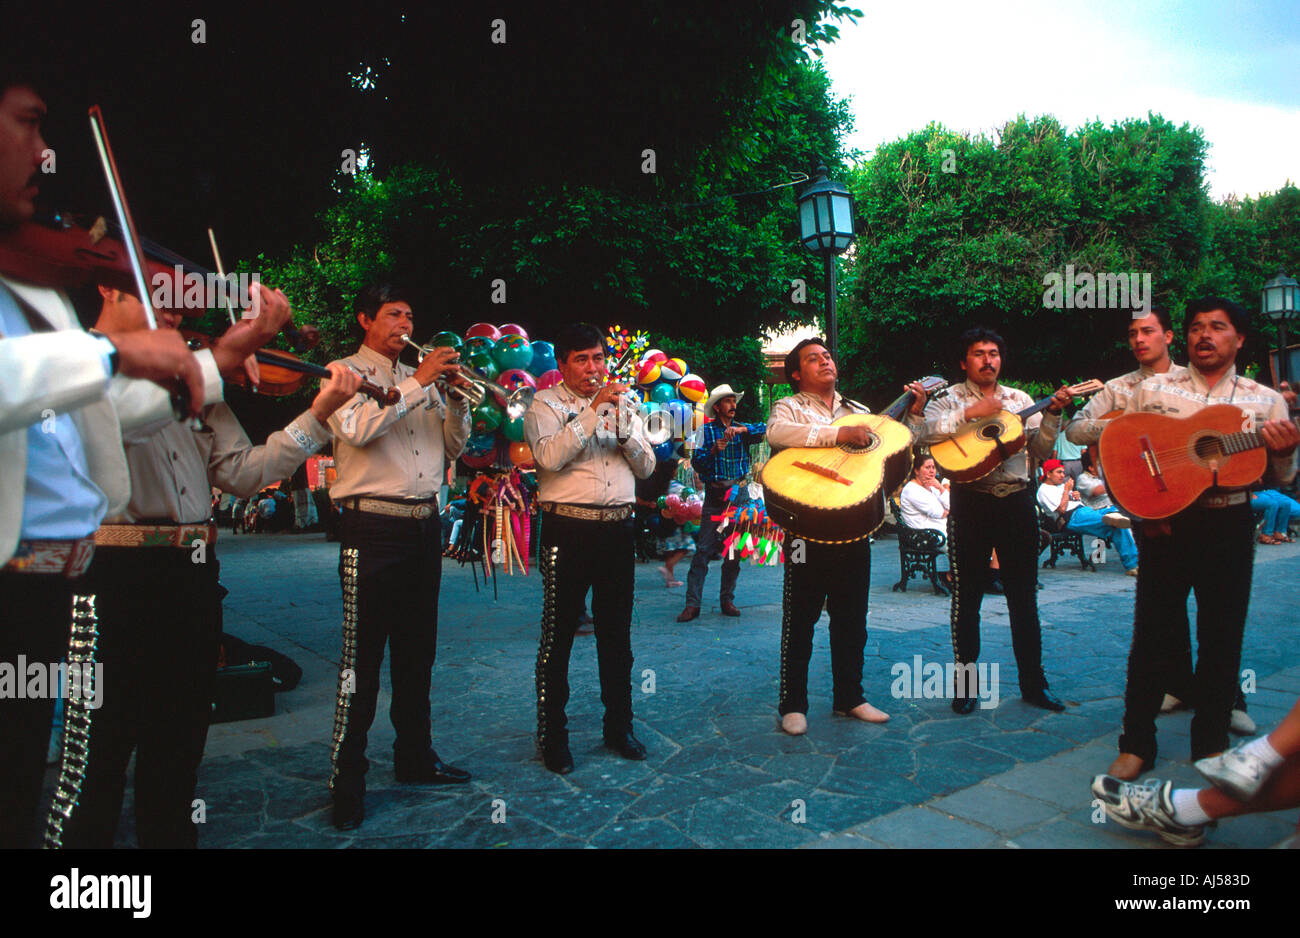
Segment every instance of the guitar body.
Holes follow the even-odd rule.
[[[1100,455],[1105,466],[1107,490],[1117,505],[1136,517],[1151,520],[1165,519],[1187,508],[1211,487],[1240,488],[1256,482],[1267,469],[1267,451],[1261,447],[1225,455],[1218,442],[1223,436],[1242,433],[1243,412],[1231,404],[1213,405],[1184,418],[1148,413],[1128,413],[1112,421],[1103,432],[1099,442]]]
[[[944,471],[945,476],[957,482],[973,482],[992,472],[1006,459],[1023,449],[1027,442],[1022,420],[1015,414],[1004,410],[996,414],[976,420],[964,425],[951,437],[931,445],[930,454]]]
[[[900,488],[911,468],[913,435],[906,426],[881,414],[849,414],[834,421],[831,426],[865,426],[872,436],[867,446],[798,447],[786,449],[772,455],[760,473],[767,511],[772,520],[795,536],[820,543],[850,543],[868,537],[884,520],[885,494]]]

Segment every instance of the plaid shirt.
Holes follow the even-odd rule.
[[[691,461],[694,469],[705,483],[745,479],[751,468],[749,446],[760,441],[766,433],[765,423],[745,424],[747,432],[734,435],[720,454],[714,451],[714,444],[724,437],[725,427],[720,420],[715,419],[706,424],[702,429],[697,447]]]

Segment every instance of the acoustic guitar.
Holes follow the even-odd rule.
[[[913,432],[898,420],[914,403],[914,395],[908,391],[880,414],[850,414],[836,419],[830,427],[864,426],[870,435],[865,447],[841,443],[830,447],[793,447],[774,453],[759,472],[767,511],[772,520],[796,537],[820,543],[851,543],[867,537],[884,521],[886,492],[896,491],[906,479],[912,464]],[[942,378],[931,376],[920,381],[930,396],[948,386]]]
[[[1228,403],[1206,407],[1184,418],[1152,413],[1128,413],[1113,420],[1102,433],[1099,443],[1101,457],[1106,469],[1106,489],[1115,503],[1127,513],[1146,520],[1166,519],[1188,507],[1210,487],[1241,488],[1253,484],[1266,472],[1268,456],[1260,433],[1243,431],[1242,409]]]
[[[931,445],[930,454],[948,477],[957,482],[973,482],[992,472],[1005,460],[1021,451],[1027,442],[1023,421],[1050,405],[1053,398],[1048,396],[1015,413],[1004,410],[998,413],[971,421],[960,427],[954,435]],[[1095,379],[1068,388],[1072,397],[1088,396],[1102,389],[1103,383]]]

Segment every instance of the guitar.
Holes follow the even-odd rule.
[[[885,511],[885,492],[895,492],[904,482],[912,464],[913,432],[898,420],[914,402],[914,395],[907,391],[881,414],[848,414],[832,422],[831,427],[862,426],[869,431],[868,444],[861,447],[844,443],[829,447],[792,447],[773,454],[763,467],[759,477],[769,518],[795,536],[820,543],[851,543],[867,537],[882,523]],[[948,385],[942,378],[932,376],[920,380],[928,395],[940,391]]]
[[[957,482],[973,482],[992,472],[1006,459],[1020,452],[1027,443],[1023,422],[1048,406],[1054,398],[1046,397],[1015,413],[1004,410],[999,413],[968,422],[951,437],[931,445],[930,454],[948,477]],[[1087,396],[1103,389],[1103,383],[1095,379],[1067,388],[1073,398]]]
[[[1107,492],[1125,512],[1146,520],[1165,519],[1188,507],[1210,487],[1239,488],[1255,483],[1267,469],[1266,445],[1259,433],[1242,431],[1243,413],[1238,407],[1228,404],[1214,405],[1182,418],[1150,413],[1127,413],[1109,423],[1099,441],[1100,455],[1106,467]]]

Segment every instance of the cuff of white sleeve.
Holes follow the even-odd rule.
[[[288,425],[285,430],[308,455],[314,454],[329,442],[332,434],[328,428],[322,424],[309,409]]]
[[[199,364],[203,376],[204,388],[204,406],[221,402],[223,398],[224,384],[216,362],[210,349],[204,349],[195,353],[195,357]]]

